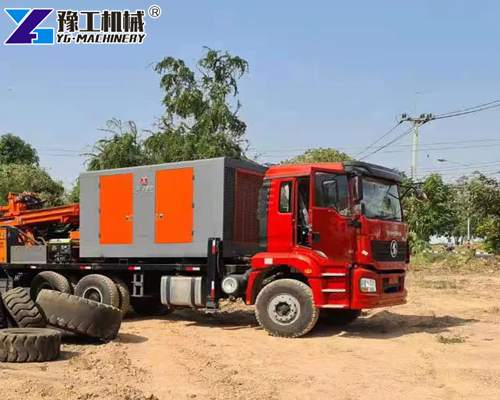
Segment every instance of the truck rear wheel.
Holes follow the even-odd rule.
[[[122,313],[122,319],[129,313],[131,309],[130,296],[130,292],[128,287],[122,279],[115,277],[114,276],[113,280],[116,285],[119,293],[119,307]]]
[[[21,328],[42,328],[46,326],[45,318],[35,303],[31,298],[29,293],[23,288],[19,287],[10,290],[2,294],[3,303],[8,313],[16,325]]]
[[[0,362],[42,362],[54,360],[58,358],[60,353],[61,334],[55,330],[42,328],[9,328],[0,330]]]
[[[312,292],[309,286],[300,281],[292,279],[279,279],[265,286],[259,293],[257,297],[255,309],[256,317],[260,325],[272,336],[289,337],[293,338],[302,336],[308,333],[316,324],[319,316],[319,311],[314,304]]]
[[[98,274],[92,274],[84,277],[79,281],[75,288],[74,293],[77,296],[85,298],[93,301],[110,305],[119,309],[120,303],[120,297],[118,289],[112,279],[106,276]]]
[[[72,293],[72,289],[70,283],[67,278],[60,274],[52,271],[42,271],[34,277],[31,283],[30,294],[31,298],[35,301],[40,291],[44,289],[55,290],[64,293]]]
[[[106,304],[97,302],[80,297],[49,290],[42,290],[38,297],[37,302],[46,315],[48,324],[61,329],[78,334],[107,341],[114,339],[117,335],[121,325],[121,313],[119,309]]]

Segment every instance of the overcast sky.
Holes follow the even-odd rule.
[[[182,58],[192,65],[200,56],[203,46],[227,50],[249,60],[250,72],[241,83],[242,118],[248,123],[247,135],[253,151],[261,154],[260,161],[269,162],[292,156],[309,147],[335,147],[354,155],[389,129],[400,113],[445,112],[500,98],[500,1],[357,1],[314,1],[156,0],[163,12],[159,20],[147,19],[145,44],[136,46],[0,46],[0,133],[13,132],[38,148],[42,164],[55,177],[70,185],[84,167],[82,153],[104,134],[99,130],[110,117],[136,121],[141,128],[148,129],[162,113],[160,83],[150,65],[168,55]],[[500,108],[463,117],[432,122],[421,129],[420,175],[441,169],[448,179],[476,168],[489,173],[500,172],[500,136],[499,132]],[[408,171],[410,163],[410,136],[366,160]],[[71,1],[72,9],[146,8],[155,1],[86,1]],[[14,7],[41,6],[64,9],[68,7],[68,1],[18,1]],[[0,38],[2,43],[14,27],[12,21],[0,9]],[[47,26],[56,25],[52,17]]]

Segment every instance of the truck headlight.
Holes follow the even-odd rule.
[[[369,278],[361,278],[359,282],[359,287],[361,292],[368,293],[373,293],[377,292],[376,281],[375,279]]]

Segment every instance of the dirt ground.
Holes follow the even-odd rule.
[[[409,279],[409,302],[403,306],[369,311],[343,331],[322,322],[308,337],[297,339],[282,339],[270,337],[258,327],[251,309],[238,304],[229,304],[220,315],[208,316],[192,311],[180,311],[160,319],[133,319],[124,321],[118,341],[97,345],[69,339],[63,346],[62,360],[50,363],[34,364],[0,364],[0,398],[6,399],[79,399],[143,400],[184,399],[480,399],[500,399],[500,278],[494,270],[480,273],[455,274],[440,273],[425,277],[422,273],[411,273]]]

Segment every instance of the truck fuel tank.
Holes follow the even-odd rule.
[[[161,294],[161,303],[167,306],[202,307],[205,307],[206,299],[205,287],[202,277],[170,276],[163,276],[161,279],[161,286],[160,290]]]

